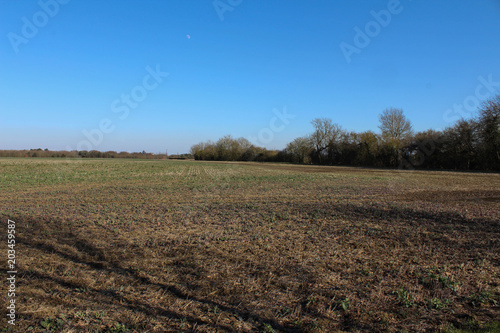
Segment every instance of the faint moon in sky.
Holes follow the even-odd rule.
[[[189,34],[185,36],[188,38],[189,40],[191,37]]]

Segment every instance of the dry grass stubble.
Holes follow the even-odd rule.
[[[445,329],[451,327],[472,328],[499,319],[500,244],[498,175],[447,173],[398,173],[398,182],[387,187],[395,173],[383,170],[297,166],[149,161],[86,161],[52,177],[52,166],[36,161],[38,180],[33,180],[29,171],[31,159],[10,165],[4,159],[4,188],[13,183],[14,174],[22,168],[14,190],[2,192],[2,217],[16,220],[19,264],[19,328],[36,332],[44,329],[42,323],[54,322],[53,331],[163,332],[168,331],[228,332],[273,331],[416,331]]]

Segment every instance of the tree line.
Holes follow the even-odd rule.
[[[407,169],[436,169],[500,171],[500,94],[483,103],[475,116],[470,119],[461,119],[451,126],[441,131],[431,130],[414,132],[410,121],[404,114],[402,109],[388,108],[379,115],[379,132],[367,131],[358,133],[346,130],[328,118],[317,118],[312,121],[313,130],[311,134],[294,139],[282,150],[270,150],[252,145],[245,137],[236,139],[226,135],[215,142],[209,141],[199,143],[191,147],[191,155],[198,160],[285,162],[311,164],[398,168]]]
[[[55,158],[122,158],[145,159],[165,159],[169,158],[180,159],[192,158],[189,154],[175,155],[157,154],[149,153],[144,151],[140,152],[125,152],[107,151],[103,152],[95,150],[87,151],[86,150],[80,151],[75,150],[71,151],[54,151],[47,149],[36,148],[38,149],[20,150],[0,150],[0,157],[41,157],[48,158],[46,157]]]

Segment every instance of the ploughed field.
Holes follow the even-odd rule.
[[[424,172],[274,164],[181,161],[50,159],[0,159],[0,216],[3,227],[1,249],[7,263],[7,220],[16,221],[16,326],[11,331],[28,332],[298,332],[454,331],[498,327],[500,315],[500,174]],[[1,328],[9,328],[6,315],[7,290],[3,287]],[[0,276],[4,282],[7,274],[3,268]]]

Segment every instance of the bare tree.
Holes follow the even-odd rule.
[[[409,143],[413,132],[411,123],[405,116],[402,109],[394,108],[386,108],[379,117],[380,124],[379,127],[382,133],[382,138],[387,149],[389,160],[389,164],[393,166],[401,165],[402,159],[402,149],[405,143]]]
[[[236,141],[239,147],[240,151],[244,152],[245,151],[253,146],[251,142],[245,138],[241,137],[237,139],[236,140]]]
[[[406,117],[403,113],[403,109],[393,108],[386,108],[383,112],[379,117],[380,124],[379,127],[382,132],[382,137],[385,141],[389,143],[398,149],[401,148],[401,144],[406,140],[410,138],[412,134],[412,126],[410,121]]]
[[[325,118],[316,118],[310,123],[314,126],[315,130],[311,135],[310,138],[312,145],[318,157],[319,162],[322,163],[323,161],[323,154],[326,149],[330,146],[334,144],[338,140],[342,133],[342,128],[337,124],[333,123],[331,119]]]

